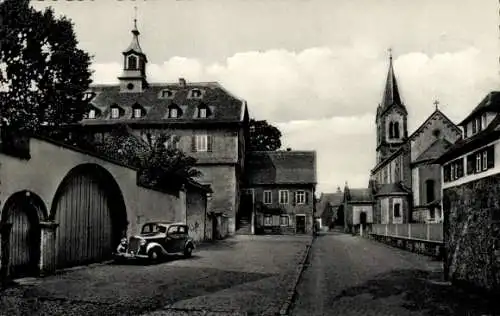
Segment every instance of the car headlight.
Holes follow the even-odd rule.
[[[146,240],[142,239],[139,244],[141,245],[139,246],[143,246],[146,245]]]

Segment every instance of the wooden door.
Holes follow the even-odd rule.
[[[13,223],[10,235],[9,250],[10,272],[12,277],[34,276],[38,274],[38,265],[40,257],[40,231],[37,210],[30,204],[29,200],[25,197],[20,196],[20,198],[15,200],[7,210],[8,213],[7,218],[7,222]]]
[[[112,223],[109,199],[104,186],[87,174],[77,174],[66,183],[58,199],[55,216],[56,221],[59,225],[56,237],[57,268],[61,268],[103,261],[110,257],[114,249],[114,243],[116,239],[114,228]]]
[[[306,231],[306,225],[305,216],[301,215],[297,215],[296,218],[296,232],[299,233],[305,233]]]

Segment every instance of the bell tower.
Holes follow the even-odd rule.
[[[393,63],[392,50],[389,48],[389,63],[388,72],[381,104],[378,105],[376,118],[377,140],[376,152],[377,158],[376,163],[379,163],[396,151],[406,140],[408,136],[407,127],[407,118],[408,114],[405,106],[402,102],[394,70]]]
[[[122,75],[118,78],[120,82],[120,91],[123,92],[139,93],[146,89],[148,85],[146,78],[146,65],[148,61],[139,44],[139,37],[140,33],[137,27],[137,7],[135,7],[134,25],[132,31],[132,40],[127,49],[122,52],[123,56],[123,70]]]

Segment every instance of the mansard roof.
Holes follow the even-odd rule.
[[[82,124],[87,125],[130,124],[171,124],[191,122],[204,122],[208,123],[219,122],[242,122],[248,114],[245,101],[237,98],[226,90],[218,82],[206,82],[190,83],[178,82],[180,83],[151,84],[143,91],[138,93],[120,92],[120,85],[92,85],[89,90],[94,93],[94,97],[90,100],[91,104],[99,109],[103,114],[100,118],[83,120]],[[109,118],[109,110],[112,105],[117,105],[125,110],[125,114],[119,118]],[[138,104],[146,110],[146,114],[139,118],[131,118],[128,114]],[[175,118],[168,118],[168,108],[173,105],[178,105],[182,110],[182,116]],[[207,106],[210,110],[211,115],[207,118],[197,118],[195,114],[199,106]],[[190,97],[193,90],[203,91],[199,97]],[[163,91],[168,92],[168,97],[163,96]]]
[[[293,184],[316,184],[316,151],[255,151],[247,153],[246,170],[247,185],[255,185]]]

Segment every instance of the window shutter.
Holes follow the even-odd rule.
[[[196,152],[197,151],[196,148],[196,135],[192,135],[192,139],[191,148],[192,152]]]
[[[487,168],[489,169],[494,167],[494,147],[495,149],[494,145],[487,147]]]
[[[447,165],[443,167],[444,181],[445,182],[451,181],[450,180],[450,172],[451,170],[450,165]]]
[[[207,135],[207,150],[208,152],[212,152],[213,146],[213,136],[211,135]]]
[[[308,202],[309,200],[309,193],[307,190],[305,193],[305,203],[306,205],[310,203]]]
[[[458,168],[458,176],[459,178],[464,176],[464,166],[462,165],[464,165],[463,161],[464,163],[463,159],[459,159],[458,162],[457,166]]]
[[[474,173],[475,167],[475,155],[473,154],[467,156],[467,174],[469,175]]]

